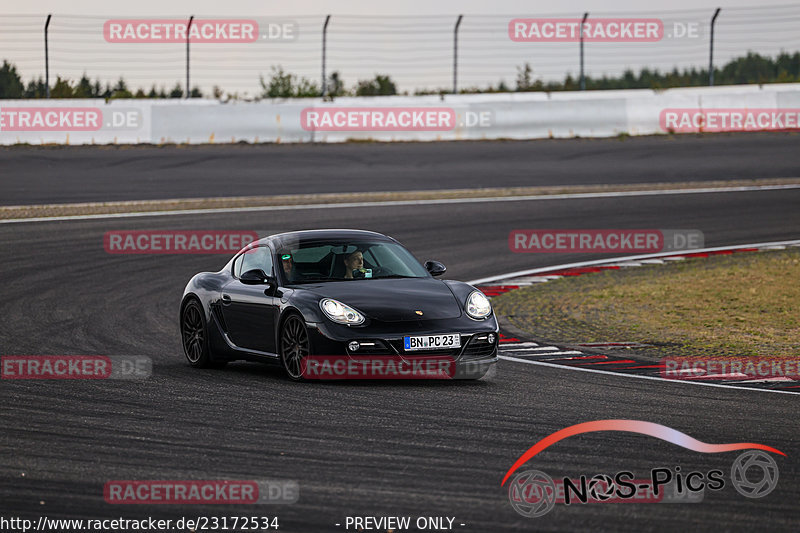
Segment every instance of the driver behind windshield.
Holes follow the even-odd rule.
[[[345,279],[350,279],[367,277],[371,277],[371,270],[364,268],[363,252],[359,250],[357,250],[344,257],[345,271]]]
[[[295,268],[293,259],[292,255],[288,253],[283,253],[285,254],[281,254],[281,261],[284,273],[288,282],[292,282],[296,281],[299,277]]]

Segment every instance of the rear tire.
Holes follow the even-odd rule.
[[[227,361],[214,361],[209,345],[208,327],[202,307],[196,299],[190,299],[181,312],[181,334],[184,353],[190,365],[197,368],[220,368],[225,366]]]

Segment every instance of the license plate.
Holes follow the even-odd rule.
[[[409,336],[404,337],[404,350],[409,351],[428,349],[451,349],[460,347],[460,334],[445,334],[443,335]]]

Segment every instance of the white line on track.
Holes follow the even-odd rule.
[[[651,376],[608,371],[582,367],[577,367],[518,358],[500,355],[499,358],[505,360],[520,363],[544,366],[559,369],[595,373],[628,378],[643,379],[682,384],[741,390],[798,395],[800,392],[744,387],[692,381],[674,380]]]
[[[525,201],[588,199],[672,195],[762,191],[800,189],[800,184],[724,187],[713,187],[686,189],[676,189],[583,193],[497,197],[407,200],[316,204],[280,205],[274,206],[170,210],[161,211],[62,216],[9,219],[0,220],[0,224],[31,222],[43,222],[77,220],[110,219],[117,218],[229,213],[300,210],[307,209],[326,209],[364,207],[408,206]]]
[[[530,276],[544,272],[557,271],[588,266],[603,265],[617,262],[639,261],[643,259],[660,258],[666,260],[670,260],[674,257],[691,254],[740,249],[745,248],[764,248],[770,246],[795,246],[800,245],[800,239],[794,240],[744,244],[709,248],[686,250],[678,252],[663,252],[650,254],[611,258],[556,265],[512,272],[474,280],[466,282],[472,285],[485,285],[502,280],[509,285],[513,285],[513,277]]]
[[[517,347],[512,345],[511,347],[507,347],[505,351],[512,352],[526,352],[530,351],[532,352],[549,351],[560,350],[560,348],[553,346],[526,347]]]
[[[500,345],[501,350],[502,349],[506,346],[513,347],[520,347],[541,346],[537,343],[533,342],[522,342],[520,343],[504,343]]]

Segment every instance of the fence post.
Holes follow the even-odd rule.
[[[585,88],[584,63],[584,36],[583,31],[584,25],[588,17],[588,12],[585,12],[582,20],[580,24],[580,90],[584,92]]]
[[[721,8],[717,8],[711,20],[710,31],[710,40],[709,63],[709,86],[714,86],[714,71],[713,62],[714,40],[714,34],[715,22],[720,12]]]
[[[453,94],[457,94],[457,79],[458,57],[458,32],[463,16],[464,15],[459,15],[454,28],[454,47],[453,70]]]
[[[194,16],[191,14],[187,27],[186,50],[186,99],[190,98],[190,28],[191,28]]]
[[[48,35],[49,25],[51,20],[52,14],[48,14],[44,30],[45,54],[46,85],[46,98],[49,99],[50,97],[49,74],[49,52]]]
[[[323,26],[322,39],[322,71],[321,96],[324,97],[327,91],[326,66],[326,49],[327,33],[327,29],[331,15],[327,15]]]

